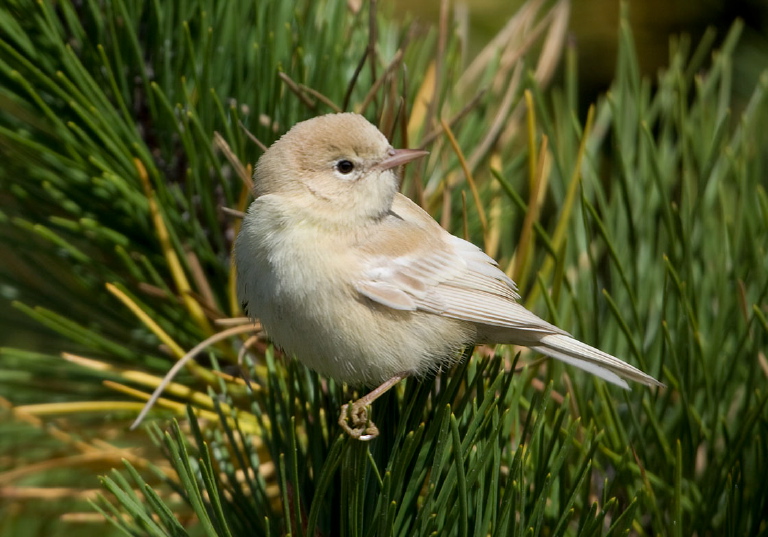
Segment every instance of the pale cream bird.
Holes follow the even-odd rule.
[[[427,212],[398,192],[398,167],[428,153],[421,151],[392,148],[385,135],[360,115],[346,113],[321,116],[297,124],[263,153],[254,172],[254,201],[250,206],[235,245],[239,297],[248,316],[260,321],[271,341],[320,374],[354,386],[380,386],[342,411],[339,422],[351,435],[368,440],[378,433],[368,421],[366,407],[379,395],[407,376],[423,376],[457,360],[462,348],[477,343],[522,345],[580,368],[628,390],[627,379],[651,386],[664,386],[654,378],[615,357],[583,343],[522,307],[515,284],[482,249],[445,231]]]

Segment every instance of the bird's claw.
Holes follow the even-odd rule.
[[[355,402],[344,404],[341,408],[340,416],[338,422],[344,431],[351,437],[361,441],[369,441],[375,438],[379,435],[379,431],[373,422],[369,420],[368,414],[367,405]]]

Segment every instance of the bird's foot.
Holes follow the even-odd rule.
[[[369,441],[375,438],[379,435],[379,431],[375,424],[368,418],[368,406],[365,401],[357,401],[342,405],[340,416],[338,422],[344,431],[351,437],[361,441]]]

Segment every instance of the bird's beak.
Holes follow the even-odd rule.
[[[394,168],[429,154],[429,151],[406,149],[397,149],[391,151],[388,157],[379,163],[377,167],[382,170]]]

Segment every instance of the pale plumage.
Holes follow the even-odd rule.
[[[426,212],[397,191],[396,167],[425,153],[393,149],[383,135],[362,117],[351,113],[322,116],[296,125],[261,157],[254,175],[255,202],[251,205],[235,245],[239,295],[250,316],[258,318],[275,343],[324,375],[355,385],[375,385],[397,376],[427,373],[455,360],[461,347],[477,342],[522,344],[627,388],[624,378],[650,385],[661,385],[658,381],[619,359],[580,342],[521,306],[515,283],[500,270],[495,261],[472,244],[447,233]]]
[[[536,316],[518,303],[519,297],[514,282],[499,269],[496,262],[474,245],[447,233],[423,210],[404,196],[396,194],[391,213],[382,224],[360,249],[366,260],[363,278],[354,283],[355,289],[368,298],[388,307],[409,311],[423,311],[474,324],[477,331],[476,342],[493,343],[511,343],[528,346],[545,354],[581,368],[624,388],[628,386],[621,376],[650,385],[659,384],[653,378],[608,354],[575,340],[566,332]],[[422,242],[414,243],[411,252],[399,252],[397,256],[377,255],[376,252],[387,251],[386,244],[403,236],[415,237],[423,232],[427,235]],[[428,243],[430,247],[426,252],[422,245]]]

